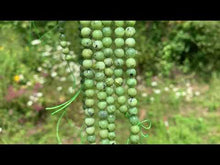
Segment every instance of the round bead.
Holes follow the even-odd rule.
[[[112,33],[112,31],[110,27],[104,27],[102,30],[104,36],[106,37],[110,37]]]
[[[94,81],[89,79],[85,79],[84,85],[86,89],[91,88],[94,86]]]
[[[113,54],[113,50],[110,48],[106,48],[103,50],[105,57],[111,57]]]
[[[113,104],[115,100],[114,101],[114,97],[110,96],[109,96],[106,98],[106,102],[109,104]]]
[[[134,39],[135,38],[127,38],[125,42],[126,45],[130,47],[134,47],[136,43]]]
[[[102,72],[97,72],[95,75],[95,79],[98,81],[103,81],[105,78],[105,74]]]
[[[109,132],[108,137],[110,140],[114,140],[116,137],[116,136],[115,132]]]
[[[94,109],[92,108],[86,108],[85,110],[85,114],[88,116],[93,116],[94,114]]]
[[[119,77],[115,79],[115,85],[120,86],[123,84],[123,79],[120,77]]]
[[[103,52],[102,51],[98,51],[94,53],[94,58],[98,61],[103,61],[105,57]]]
[[[108,122],[112,123],[115,122],[116,117],[113,115],[109,115],[108,118]]]
[[[119,27],[115,29],[115,33],[116,37],[123,37],[125,33],[125,32],[124,28],[120,27]]]
[[[117,27],[121,27],[124,26],[124,21],[114,21],[114,22]]]
[[[112,95],[114,91],[115,90],[111,87],[106,87],[106,91],[107,95]]]
[[[68,54],[69,52],[69,48],[67,47],[65,48],[63,48],[62,51],[64,54]]]
[[[104,37],[102,40],[103,46],[106,47],[110,47],[112,43],[112,39],[109,37]]]
[[[104,70],[105,68],[105,63],[100,61],[95,64],[97,70]]]
[[[122,113],[126,113],[128,109],[126,105],[123,105],[119,107],[119,111]]]
[[[117,87],[116,90],[116,94],[119,96],[123,95],[125,92],[124,88],[122,87]]]
[[[129,68],[134,68],[136,65],[136,60],[133,58],[128,58],[126,61],[126,66]]]
[[[83,57],[86,58],[91,58],[93,53],[91,49],[83,49],[82,54]]]
[[[109,67],[113,65],[113,61],[112,58],[108,58],[104,59],[104,62],[107,67]]]
[[[90,26],[91,21],[80,21],[80,23],[83,27]]]
[[[61,34],[59,38],[61,39],[59,40],[65,40],[66,38],[67,37],[63,34]]]
[[[137,99],[135,98],[129,98],[128,100],[128,104],[133,107],[137,105]]]
[[[112,22],[113,21],[102,21],[103,25],[106,26],[110,26]]]
[[[126,54],[128,58],[134,58],[136,56],[137,52],[134,48],[129,48],[126,50]]]
[[[95,135],[89,135],[91,136],[87,136],[87,141],[90,143],[95,143],[96,139]]]
[[[92,70],[88,69],[89,70],[85,70],[83,73],[83,74],[85,77],[91,79],[89,78],[93,78],[94,74]]]
[[[123,73],[123,70],[121,69],[115,69],[114,71],[114,75],[117,77],[122,77]]]
[[[101,144],[110,144],[110,143],[109,139],[102,139],[101,142]]]
[[[81,43],[84,47],[88,47],[92,45],[92,43],[91,39],[87,38],[83,38],[81,42]]]
[[[130,138],[131,143],[134,144],[138,144],[139,140],[140,139],[138,135],[131,135]]]
[[[101,21],[91,21],[91,27],[94,29],[102,29],[103,26]]]
[[[85,69],[89,69],[92,68],[93,62],[92,60],[87,60],[87,59],[83,61],[83,66]]]
[[[103,45],[101,41],[98,40],[93,43],[93,47],[97,50],[99,50],[103,48]]]
[[[124,50],[120,48],[116,48],[118,49],[115,49],[114,53],[116,57],[120,58],[124,57]]]
[[[61,41],[60,44],[63,48],[67,46],[67,42],[65,41]]]
[[[116,46],[116,47],[120,47],[124,46],[125,43],[123,38],[116,38],[114,42]]]
[[[95,122],[94,118],[86,118],[85,120],[85,124],[88,126],[92,126]]]
[[[108,127],[108,121],[106,120],[103,120],[99,121],[99,127],[102,129],[107,129]]]
[[[92,107],[94,104],[94,100],[92,99],[85,99],[85,105],[88,107]]]
[[[99,109],[105,109],[107,105],[108,104],[104,101],[102,101],[97,104],[99,105],[97,105]]]
[[[134,78],[131,78],[127,79],[127,85],[130,87],[135,87],[137,84],[137,80]]]
[[[114,123],[110,123],[109,125],[108,123],[108,130],[111,132],[115,130],[115,124]]]
[[[122,105],[126,103],[126,97],[125,96],[122,96],[118,97],[118,102],[121,106]]]
[[[108,130],[106,129],[102,130],[100,130],[99,133],[100,137],[104,139],[108,137]]]
[[[114,82],[114,79],[110,77],[106,79],[106,85],[108,86],[112,86]]]
[[[134,88],[129,88],[128,91],[127,91],[129,96],[133,97],[137,95],[137,90]]]
[[[104,92],[98,92],[97,95],[98,99],[101,100],[105,100],[107,96],[108,95]]]
[[[85,92],[85,96],[89,97],[93,97],[95,93],[96,92],[92,89],[87,89]]]
[[[136,116],[131,116],[129,119],[129,120],[132,125],[137,125],[139,121],[138,117]]]
[[[102,119],[107,119],[108,115],[108,113],[106,111],[102,110],[103,111],[99,111],[98,114],[99,118]]]
[[[92,33],[92,35],[93,39],[98,40],[102,39],[103,35],[101,30],[94,30]]]
[[[114,63],[116,67],[122,67],[124,64],[124,60],[120,58],[119,58],[115,60]]]
[[[133,69],[128,69],[126,72],[127,75],[131,77],[136,76],[136,69],[135,69],[131,68]]]
[[[135,28],[133,27],[127,27],[125,31],[126,38],[127,37],[132,37],[136,32]]]
[[[126,25],[129,26],[134,26],[136,23],[136,21],[135,21],[129,20],[131,21],[126,21]]]
[[[95,127],[91,126],[93,127],[90,127],[86,128],[86,133],[89,135],[93,135],[95,132]]]
[[[131,107],[133,108],[129,108],[128,112],[129,110],[129,114],[133,115],[137,115],[138,113],[138,109],[135,107]]]
[[[130,127],[130,130],[132,134],[138,134],[140,131],[140,127],[136,125],[134,125]]]
[[[113,113],[117,110],[116,109],[115,105],[110,105],[106,107],[108,108],[107,109],[108,113],[112,114]]]
[[[89,37],[89,36],[91,33],[91,29],[87,27],[83,27],[85,28],[82,28],[81,33],[82,37]]]

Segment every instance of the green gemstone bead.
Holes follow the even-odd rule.
[[[119,27],[115,29],[115,33],[116,37],[123,37],[125,33],[125,32],[124,28],[120,27]]]
[[[94,81],[89,79],[85,79],[84,85],[86,89],[91,88],[94,86]]]
[[[81,33],[82,37],[89,37],[89,36],[91,33],[91,29],[87,27],[83,27],[85,28],[82,28]]]
[[[106,91],[107,95],[112,95],[114,91],[115,90],[111,87],[106,87]]]
[[[95,132],[95,127],[91,126],[93,127],[90,127],[86,128],[86,133],[89,135],[93,135]]]
[[[140,131],[140,127],[136,125],[134,125],[130,127],[130,130],[132,134],[138,134]]]
[[[129,96],[133,97],[137,95],[137,90],[134,88],[129,88],[128,91],[127,91]]]
[[[102,29],[103,26],[102,21],[91,21],[91,27],[94,29]]]
[[[122,96],[118,97],[118,102],[121,106],[122,105],[126,103],[126,97],[125,96]]]
[[[99,121],[99,127],[102,129],[107,129],[108,127],[108,121],[106,120],[103,120]]]
[[[94,77],[94,75],[93,71],[89,69],[90,70],[85,70],[83,73],[83,74],[86,78],[90,79]]]
[[[128,104],[133,107],[137,105],[137,99],[135,98],[129,98],[128,100]]]
[[[110,37],[112,35],[112,31],[110,27],[104,27],[102,30],[104,36],[106,37]]]
[[[116,109],[115,105],[110,105],[106,107],[108,108],[107,109],[108,113],[112,114],[113,113],[117,110]]]
[[[101,144],[110,144],[110,143],[109,139],[102,139],[101,142]]]
[[[85,105],[88,107],[92,107],[94,104],[94,100],[92,99],[85,99]]]
[[[124,46],[125,43],[123,38],[116,38],[114,42],[116,47],[120,47]]]
[[[80,21],[80,24],[84,27],[90,26],[91,21]]]
[[[130,142],[133,144],[138,144],[140,139],[138,135],[131,135],[130,138]]]
[[[106,88],[106,84],[103,82],[99,82],[96,84],[96,88],[99,90],[104,90]]]
[[[116,137],[116,136],[115,132],[110,132],[108,133],[108,137],[110,140],[114,140]]]
[[[67,42],[65,41],[61,41],[60,44],[63,48],[67,46]]]
[[[99,134],[101,138],[105,139],[106,138],[108,137],[108,130],[106,129],[102,130],[100,130]]]
[[[104,37],[102,40],[103,46],[106,47],[110,47],[112,45],[112,41],[111,37]]]
[[[125,31],[125,36],[128,37],[132,37],[136,32],[135,28],[133,27],[127,27]]]
[[[136,69],[135,69],[131,68],[133,69],[128,69],[126,72],[127,75],[131,77],[136,76]]]
[[[115,79],[115,85],[117,86],[121,86],[123,83],[123,79],[120,77],[119,77]]]
[[[136,116],[131,116],[129,119],[129,120],[132,125],[137,125],[139,121],[138,117]]]
[[[124,57],[125,54],[123,49],[119,48],[118,48],[116,49],[115,49],[114,53],[116,57],[120,58]]]
[[[81,43],[84,47],[88,47],[92,45],[92,43],[91,39],[87,38],[83,38],[81,41]]]
[[[109,125],[108,123],[108,129],[111,133],[112,132],[115,130],[115,124],[114,123],[110,123]]]
[[[98,40],[93,43],[93,47],[97,50],[99,50],[103,48],[103,45],[101,41]]]
[[[114,63],[116,67],[122,67],[124,64],[124,60],[120,58],[119,58],[115,60]]]
[[[98,92],[97,95],[98,99],[101,100],[105,100],[107,96],[106,92]]]
[[[116,117],[114,116],[116,115],[109,115],[108,118],[108,122],[112,123],[115,122]]]
[[[95,66],[97,70],[104,70],[105,68],[105,63],[100,61],[96,63]]]
[[[85,113],[87,116],[91,116],[92,117],[93,116],[95,111],[94,110],[93,108],[87,108],[85,109]]]
[[[92,50],[90,49],[83,49],[82,54],[83,57],[86,58],[91,58],[93,54]]]
[[[126,65],[128,68],[132,68],[136,67],[136,60],[133,58],[128,58],[126,61]]]
[[[128,109],[126,105],[123,105],[119,107],[119,111],[122,113],[126,113]]]
[[[62,51],[64,54],[68,54],[69,52],[69,48],[67,47],[65,48],[63,48]]]
[[[105,48],[103,51],[106,58],[107,56],[107,58],[112,56],[113,54],[113,50],[110,48]]]
[[[90,143],[95,143],[96,139],[95,135],[89,135],[91,136],[87,136],[87,141]]]
[[[97,105],[99,109],[105,109],[107,105],[108,104],[104,101],[102,101],[97,104],[99,105]]]
[[[109,96],[106,98],[106,102],[109,104],[113,104],[114,102],[115,101],[113,96]]]
[[[117,87],[116,90],[116,94],[119,96],[123,95],[125,92],[124,88],[122,87]]]
[[[112,71],[114,70],[110,68],[106,68],[105,71],[105,75],[110,77],[111,76],[112,76],[114,71]]]
[[[95,121],[94,118],[86,118],[85,120],[85,124],[88,126],[90,126],[94,125]]]
[[[95,79],[98,81],[103,81],[105,78],[105,74],[102,72],[97,72],[95,75]]]
[[[116,141],[112,140],[111,141],[110,139],[109,144],[116,144]]]
[[[103,34],[101,30],[94,30],[92,33],[92,35],[93,39],[98,40],[102,39],[103,38]]]
[[[122,77],[123,73],[123,70],[121,69],[115,69],[114,71],[114,75],[117,77]]]
[[[87,89],[85,92],[85,96],[89,97],[93,97],[95,93],[95,90],[91,89]]]
[[[125,44],[129,47],[134,47],[136,43],[134,38],[127,38],[125,42]]]
[[[129,114],[133,115],[137,115],[138,113],[138,109],[135,107],[131,107],[133,108],[129,108],[128,112],[129,110]]]
[[[104,110],[98,112],[98,114],[99,118],[102,119],[107,119],[108,115],[107,111],[102,111]]]
[[[110,26],[112,22],[113,21],[102,21],[103,25],[106,26]]]
[[[108,86],[112,86],[114,82],[114,79],[110,77],[106,79],[106,85]]]
[[[129,48],[126,50],[126,54],[128,58],[134,58],[136,56],[137,52],[134,48]]]
[[[103,61],[105,58],[104,53],[102,51],[98,51],[94,53],[94,58],[98,61]]]
[[[134,26],[136,23],[136,21],[135,21],[129,20],[131,21],[126,21],[126,25],[129,26]]]
[[[115,26],[120,27],[124,26],[124,21],[114,21],[115,25]]]
[[[104,62],[107,67],[109,67],[113,65],[113,61],[112,58],[108,58],[104,59]]]
[[[137,84],[137,80],[134,78],[131,78],[127,79],[127,85],[130,87],[135,87]]]

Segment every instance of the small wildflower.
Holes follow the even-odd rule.
[[[73,93],[74,91],[73,87],[69,87],[68,89],[69,93]]]
[[[170,88],[166,87],[165,86],[164,91],[168,92],[170,90],[168,89]]]
[[[153,102],[155,100],[154,97],[150,97],[150,101]]]
[[[62,81],[66,81],[66,77],[62,77],[61,76],[60,81],[64,82]]]
[[[177,92],[179,89],[180,88],[173,88],[173,92]]]
[[[170,88],[174,88],[174,85],[172,84],[169,85]]]
[[[199,96],[200,94],[199,90],[198,92],[197,90],[195,93],[196,96]]]
[[[142,97],[147,97],[147,93],[142,93]]]
[[[27,104],[27,106],[32,106],[33,102],[32,101],[28,101]]]
[[[151,84],[151,86],[155,87],[156,85],[157,87],[157,82],[155,81],[154,80]]]
[[[14,79],[15,82],[19,82],[20,80],[20,79],[19,75],[15,75],[13,79]]]
[[[43,93],[39,92],[35,95],[38,97],[42,97],[43,95]]]
[[[41,72],[43,70],[41,69],[43,68],[39,67],[38,66],[37,71]]]
[[[159,89],[155,89],[154,92],[156,94],[160,94],[161,92],[161,90]]]
[[[24,78],[24,76],[23,75],[19,75],[20,80],[21,82]]]
[[[28,86],[31,86],[32,84],[33,83],[29,81],[25,84]]]
[[[57,86],[57,91],[61,91],[62,89],[62,87],[60,85],[58,88]]]
[[[2,133],[2,128],[0,126],[0,133]]]
[[[189,87],[190,85],[189,81],[187,84],[186,82],[186,86]]]
[[[52,72],[51,75],[51,77],[56,77],[57,76],[57,72]]]
[[[186,96],[186,92],[182,92],[182,96]]]
[[[176,94],[175,94],[178,99],[181,95],[181,92],[176,92]]]
[[[30,43],[33,45],[39,45],[41,42],[42,41],[37,39],[35,40],[34,40]]]

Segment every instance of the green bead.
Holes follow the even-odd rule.
[[[136,116],[131,116],[129,119],[129,120],[132,125],[137,125],[139,121],[138,117]]]
[[[98,61],[103,61],[105,58],[104,53],[102,51],[98,51],[94,53],[94,58]]]
[[[91,126],[93,127],[90,127],[86,128],[86,133],[89,135],[93,135],[95,132],[95,127]]]
[[[138,109],[136,107],[133,107],[129,108],[128,112],[129,110],[129,114],[133,115],[137,115],[138,113]]]
[[[92,35],[93,39],[98,40],[102,39],[103,37],[102,31],[100,30],[94,30],[92,33]]]
[[[103,120],[99,121],[99,127],[102,129],[107,129],[108,127],[108,121],[106,120]]]
[[[85,99],[85,105],[88,107],[92,107],[94,104],[94,100],[92,99]]]
[[[66,36],[63,34],[61,34],[59,38],[61,39],[59,40],[66,40]]]
[[[135,98],[129,98],[128,100],[128,104],[133,107],[137,105],[137,99]]]
[[[131,77],[136,76],[136,69],[135,69],[131,68],[133,69],[128,69],[126,72],[127,75]]]
[[[86,91],[85,89],[85,95],[88,97],[93,97],[95,93],[95,90],[91,89],[87,89]]]
[[[106,48],[103,50],[105,57],[111,57],[113,54],[113,50],[110,48]]]
[[[91,49],[83,49],[82,54],[83,57],[86,58],[91,58],[93,53]]]
[[[97,105],[99,109],[105,109],[107,105],[108,104],[104,101],[102,101],[97,104],[99,105]]]
[[[128,58],[134,58],[136,56],[137,52],[134,48],[129,48],[126,50],[126,54]]]
[[[123,95],[125,92],[124,88],[122,87],[117,87],[116,90],[116,94],[119,96]]]
[[[126,45],[130,47],[134,47],[136,43],[134,38],[127,38],[125,42]]]
[[[110,77],[106,79],[106,85],[108,86],[112,86],[114,82],[114,79]]]
[[[104,110],[98,112],[98,114],[99,118],[102,119],[107,119],[108,115],[107,111],[102,111]]]
[[[98,99],[101,100],[105,100],[107,96],[108,95],[104,92],[98,92],[97,95]]]
[[[103,48],[103,45],[101,41],[98,40],[93,43],[93,47],[97,50],[99,50]]]
[[[126,38],[127,37],[132,37],[136,32],[135,28],[133,27],[127,27],[125,31]]]
[[[130,87],[135,87],[137,84],[137,80],[134,78],[131,78],[127,79],[127,85]]]
[[[114,140],[116,137],[116,136],[115,132],[110,132],[108,133],[108,137],[110,140]]]
[[[96,88],[99,90],[104,90],[106,86],[107,85],[103,82],[99,82],[96,84]]]
[[[120,58],[119,58],[115,60],[114,63],[116,67],[122,67],[124,64],[124,60]]]
[[[108,118],[108,122],[112,123],[115,122],[116,117],[114,116],[116,115],[109,115]]]
[[[124,26],[124,21],[114,21],[115,25],[115,26],[120,27]]]
[[[126,61],[126,65],[128,68],[132,68],[136,67],[136,60],[133,58],[128,58]]]
[[[130,142],[133,144],[138,144],[140,139],[138,135],[131,135],[130,138]]]
[[[85,28],[82,28],[81,33],[82,37],[89,37],[89,36],[91,33],[91,29],[87,27],[83,27]]]
[[[119,111],[122,113],[126,113],[128,109],[126,105],[123,105],[119,107]]]
[[[115,85],[120,86],[123,84],[123,79],[120,77],[119,77],[115,79]]]
[[[113,96],[109,96],[106,98],[106,102],[109,104],[113,104],[114,102],[115,101]]]
[[[134,88],[129,88],[128,91],[127,91],[129,96],[133,97],[137,95],[137,90]]]
[[[120,27],[119,27],[115,29],[115,33],[116,37],[123,37],[125,33],[125,32],[124,28]]]
[[[130,127],[130,130],[132,134],[138,134],[140,131],[140,127],[136,125],[134,125]]]
[[[81,43],[84,47],[88,47],[92,45],[92,43],[91,39],[87,38],[83,38],[81,41]]]
[[[102,21],[91,21],[91,27],[94,29],[102,29],[103,26]]]
[[[118,102],[121,106],[122,105],[126,103],[126,97],[125,96],[122,96],[118,97]]]
[[[122,77],[123,73],[123,70],[121,69],[115,69],[114,71],[114,75],[117,77]]]
[[[115,130],[115,124],[114,123],[110,123],[109,125],[108,123],[108,130],[111,132]]]
[[[104,59],[104,62],[107,67],[109,67],[113,65],[113,61],[112,58],[108,58]]]
[[[91,21],[80,21],[80,23],[83,27],[90,26]]]
[[[126,25],[129,26],[134,26],[136,23],[137,22],[133,20],[133,22],[131,19],[130,21],[126,21]]]
[[[94,77],[94,74],[92,70],[88,69],[89,70],[85,70],[83,73],[83,74],[86,78],[90,79]]]
[[[86,89],[91,88],[94,86],[94,81],[90,79],[85,79],[84,85]]]
[[[108,108],[107,109],[108,113],[112,114],[113,113],[117,110],[116,109],[115,105],[110,105],[106,107]]]
[[[110,26],[112,22],[113,21],[102,21],[103,25],[106,26]]]
[[[106,91],[107,95],[112,95],[114,91],[115,90],[111,87],[106,87]]]
[[[95,135],[89,135],[91,136],[87,136],[87,141],[90,143],[95,143],[96,139]]]
[[[101,142],[101,144],[110,144],[110,143],[109,139],[102,139]]]
[[[102,72],[97,72],[95,75],[95,79],[98,81],[103,81],[105,78],[105,74]]]
[[[97,70],[104,70],[105,68],[105,63],[100,61],[96,63],[95,66]]]
[[[95,121],[94,118],[86,118],[85,120],[85,124],[88,126],[90,126],[94,125]]]
[[[104,27],[102,30],[104,36],[106,37],[110,37],[112,35],[112,31],[110,27]]]
[[[65,48],[63,48],[62,51],[64,54],[68,54],[69,52],[69,48],[67,47]]]
[[[85,114],[88,116],[93,116],[95,111],[94,110],[93,108],[86,108],[85,110]]]
[[[124,57],[125,53],[124,54],[124,49],[118,48],[116,49],[115,49],[114,53],[116,57],[120,58]]]
[[[106,68],[105,71],[105,75],[109,77],[113,75],[113,69],[109,68]]]
[[[102,40],[103,46],[106,47],[110,47],[112,43],[112,41],[111,37],[104,37]]]
[[[106,129],[102,130],[100,130],[99,134],[101,138],[105,139],[106,138],[108,137],[108,130]]]
[[[60,44],[63,48],[67,46],[67,42],[65,41],[61,41]]]
[[[125,43],[123,38],[116,38],[114,42],[116,47],[120,47],[124,46]]]
[[[116,144],[116,141],[112,140],[111,141],[110,139],[109,144]]]

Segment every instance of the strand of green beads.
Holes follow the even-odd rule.
[[[114,104],[115,100],[113,95],[114,91],[114,81],[113,76],[114,72],[113,57],[113,51],[111,47],[112,45],[112,31],[111,27],[112,21],[102,21],[102,22],[104,26],[102,30],[104,38],[102,40],[104,48],[103,50],[105,58],[104,61],[106,67],[105,70],[106,81],[105,79],[106,85],[106,89],[105,94],[107,105],[107,112],[105,111],[101,113],[100,112],[100,117],[103,117],[103,113],[105,112],[104,116],[105,118],[107,117],[108,124],[109,125],[105,125],[107,122],[104,122],[103,127],[107,127],[108,131],[109,131],[108,136],[109,142],[110,144],[114,144],[116,143],[115,140],[116,136],[115,131],[115,114],[116,108]]]
[[[97,103],[99,118],[99,135],[101,139],[101,143],[104,144],[109,144],[108,136],[108,132],[107,125],[108,127],[108,122],[106,119],[108,116],[106,109],[107,105],[106,98],[107,96],[105,91],[106,87],[105,79],[106,79],[104,71],[105,69],[104,57],[103,48],[103,44],[102,40],[103,38],[103,34],[102,30],[103,26],[102,21],[92,21],[91,24],[91,26],[93,30],[92,36],[93,42],[93,46],[95,53],[94,52],[94,57],[96,61],[95,66],[96,71],[95,75],[97,95],[98,103]]]
[[[85,118],[84,122],[86,126],[86,130],[87,138],[88,143],[93,144],[96,142],[95,129],[95,125],[94,127],[95,122],[94,113],[95,115],[95,110],[94,108],[95,102],[94,98],[95,92],[94,88],[95,84],[94,80],[93,59],[93,52],[91,48],[92,46],[92,41],[90,38],[92,31],[90,27],[91,23],[91,21],[80,21],[81,27],[81,38],[82,36],[81,44],[83,48],[82,53],[82,70],[81,70],[83,73],[82,78],[83,90],[83,108],[85,111],[86,118]]]
[[[135,32],[136,32],[134,27],[136,22],[137,21],[126,21],[126,25],[125,34],[126,38],[125,42],[126,48],[126,62],[127,72],[126,70],[127,77],[127,81],[126,83],[128,87],[127,94],[128,92],[128,98],[127,102],[128,104],[128,108],[129,120],[131,124],[130,131],[130,135],[129,139],[132,144],[138,144],[139,142],[139,136],[140,128],[138,125],[139,120],[137,114],[138,114],[137,103],[138,102],[136,97],[137,93],[136,87],[137,83],[136,76],[136,62],[135,57],[137,52],[134,47],[136,43],[134,38]]]

